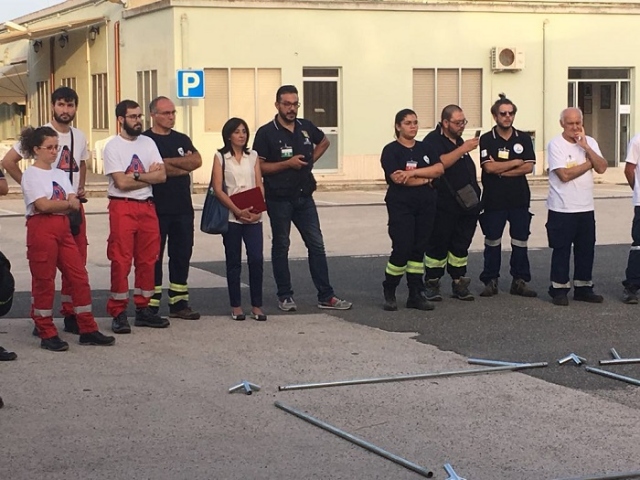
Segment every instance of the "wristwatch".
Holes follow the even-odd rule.
[[[140,179],[140,173],[138,172],[134,172],[133,175],[133,177],[135,181],[139,181]]]

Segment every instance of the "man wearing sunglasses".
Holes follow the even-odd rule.
[[[510,273],[513,279],[510,290],[511,294],[526,297],[536,297],[537,293],[526,286],[531,279],[527,248],[531,219],[532,215],[529,211],[531,194],[526,175],[532,173],[535,163],[535,154],[530,136],[514,128],[513,124],[517,110],[517,106],[502,93],[490,109],[496,125],[491,130],[480,137],[480,157],[482,172],[483,195],[482,200],[484,210],[480,217],[480,226],[485,236],[484,259],[484,268],[479,279],[486,285],[480,296],[490,297],[498,294],[498,279],[500,275],[501,257],[501,241],[504,229],[508,220],[511,245]]]
[[[88,246],[86,220],[82,204],[85,200],[86,162],[90,157],[84,133],[71,125],[75,118],[79,101],[77,93],[69,87],[59,87],[51,94],[51,121],[45,125],[54,129],[58,136],[60,148],[56,160],[51,167],[65,171],[71,178],[72,183],[81,202],[80,211],[81,221],[73,236],[84,264],[86,266]],[[64,317],[64,331],[79,335],[79,330],[71,298],[71,290],[70,283],[64,274],[62,276],[61,297],[62,307],[60,312]],[[7,172],[16,182],[21,183],[22,175],[19,164],[23,157],[18,141],[11,150],[7,153],[2,161],[3,166]],[[37,331],[34,327],[33,334],[37,336]]]
[[[431,301],[441,301],[440,280],[446,269],[452,279],[452,296],[463,301],[474,301],[474,296],[469,292],[470,278],[466,277],[468,258],[468,250],[475,232],[480,206],[479,200],[480,194],[475,165],[469,153],[478,147],[479,140],[477,136],[464,141],[462,135],[468,122],[462,109],[456,105],[448,105],[442,110],[441,121],[434,130],[425,137],[424,141],[429,157],[439,158],[445,169],[444,175],[433,182],[438,192],[437,208],[435,222],[425,255],[425,297]]]

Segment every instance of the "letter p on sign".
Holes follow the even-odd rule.
[[[205,98],[205,91],[204,70],[177,70],[177,98]]]

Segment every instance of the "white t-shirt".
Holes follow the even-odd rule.
[[[43,126],[51,127],[58,134],[58,141],[61,148],[55,161],[52,165],[53,168],[58,169],[67,173],[67,179],[69,176],[69,168],[73,167],[73,185],[77,188],[79,181],[79,162],[85,162],[89,159],[89,155],[86,138],[83,132],[77,128],[71,127],[70,132],[64,133],[57,131],[50,122]],[[20,148],[20,142],[17,142],[12,148],[24,159],[25,155]],[[73,161],[73,166],[71,163],[71,130],[73,133],[73,146],[74,150]]]
[[[227,190],[229,196],[240,192],[249,190],[256,187],[255,176],[255,166],[258,159],[258,155],[256,151],[250,150],[249,154],[244,154],[240,162],[235,159],[235,156],[230,153],[226,153],[224,158],[225,162],[224,180]],[[229,215],[229,221],[237,223],[241,223],[230,210]],[[217,159],[222,165],[221,154],[216,152]]]
[[[547,148],[549,175],[549,192],[547,200],[547,208],[553,211],[565,213],[573,213],[594,211],[593,186],[593,173],[591,169],[579,177],[567,182],[562,182],[554,170],[561,168],[572,168],[587,162],[585,150],[576,143],[572,143],[566,140],[562,135],[558,135],[549,142]],[[593,151],[599,155],[601,154],[598,144],[592,137],[586,136],[586,141]]]
[[[635,165],[635,180],[633,192],[633,206],[640,206],[640,134],[636,134],[631,140],[629,144],[627,156],[625,162],[631,164]]]
[[[138,136],[135,140],[126,140],[120,134],[106,144],[103,154],[104,166],[104,173],[109,176],[108,196],[144,200],[154,196],[151,185],[136,190],[126,191],[121,191],[116,187],[111,174],[115,172],[122,172],[126,174],[135,172],[144,173],[148,172],[151,164],[156,163],[163,163],[162,158],[154,141],[149,137],[142,135]]]
[[[42,169],[32,165],[27,168],[23,174],[22,178],[21,187],[26,207],[26,216],[29,217],[40,213],[35,211],[34,202],[41,198],[56,200],[66,201],[69,195],[76,193],[69,180],[68,173],[56,168],[49,170]]]

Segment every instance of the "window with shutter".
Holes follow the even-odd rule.
[[[417,113],[420,128],[434,128],[437,121],[435,102],[435,69],[414,69],[413,74],[413,110]]]
[[[461,76],[461,87],[460,106],[464,111],[469,127],[482,127],[482,69],[462,69]]]
[[[220,132],[222,127],[229,117],[229,78],[228,69],[205,69],[205,90],[207,93],[204,100],[205,116],[205,132]]]

